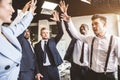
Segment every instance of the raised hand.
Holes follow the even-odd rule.
[[[71,18],[71,17],[65,14],[62,14],[61,16],[62,20],[67,21],[65,22],[69,22]]]
[[[69,17],[67,13],[68,7],[69,5],[67,3],[67,5],[64,3],[66,2],[61,0],[59,4],[60,9],[63,13],[61,16],[62,20],[63,20],[67,22],[69,21],[71,17],[70,16]]]
[[[61,0],[59,4],[60,10],[65,14],[67,14],[68,6],[70,5],[67,4],[66,6],[65,1],[63,1]]]
[[[32,12],[33,15],[36,15],[35,11],[37,2],[37,0],[33,1],[35,0],[31,0],[30,8],[29,11]]]
[[[23,14],[24,12],[25,14],[26,10],[27,12],[30,7],[31,1],[30,1],[26,3],[22,10]]]
[[[59,14],[56,10],[53,14],[53,17],[51,18],[50,19],[54,21],[60,21],[59,16]]]

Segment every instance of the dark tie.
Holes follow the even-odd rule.
[[[80,62],[83,63],[84,61],[84,42],[82,45],[82,49],[81,53]]]
[[[44,41],[44,54],[43,59],[43,63],[46,63],[46,59],[47,47],[47,41]]]

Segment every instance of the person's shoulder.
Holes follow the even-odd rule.
[[[120,39],[120,37],[115,35],[109,35],[114,38],[112,39]]]

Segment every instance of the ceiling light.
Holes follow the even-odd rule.
[[[44,14],[49,15],[53,14],[54,10],[46,9],[43,8],[41,12],[41,14]]]
[[[86,3],[91,4],[91,0],[81,0],[81,1]]]
[[[44,1],[43,6],[42,4],[42,8],[53,10],[57,7],[58,4],[52,2]]]

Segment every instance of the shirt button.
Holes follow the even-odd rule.
[[[15,66],[18,67],[20,65],[18,64]]]
[[[5,66],[5,70],[8,70],[10,67],[10,65],[6,65],[8,66]]]

